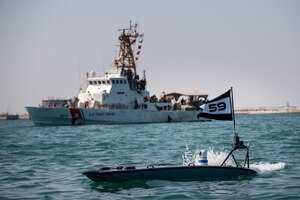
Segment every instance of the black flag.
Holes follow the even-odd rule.
[[[197,116],[198,118],[202,117],[219,120],[227,120],[232,121],[233,119],[233,111],[232,98],[231,93],[232,95],[232,89],[230,89],[230,90],[216,98],[212,100],[206,102],[202,105],[200,106],[200,110],[202,110]]]

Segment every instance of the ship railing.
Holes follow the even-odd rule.
[[[141,109],[142,110],[146,110],[148,107],[148,105],[143,103],[142,104],[138,104],[135,106],[123,104],[100,104],[96,105],[93,107],[94,109],[107,110],[126,110],[133,109],[137,110]]]
[[[128,109],[128,105],[122,104],[98,104],[100,105],[97,105],[93,108],[97,109],[106,110],[110,110],[123,109],[125,109],[123,110]]]

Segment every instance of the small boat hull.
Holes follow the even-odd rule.
[[[19,115],[7,115],[6,118],[6,120],[18,120],[19,119]]]
[[[179,181],[185,181],[208,180],[234,178],[254,176],[257,174],[254,170],[246,168],[240,167],[216,166],[173,166],[169,167],[153,167],[133,169],[115,169],[109,170],[89,171],[82,173],[90,179],[95,182],[122,182],[134,180],[156,180]]]

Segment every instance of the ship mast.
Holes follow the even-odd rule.
[[[134,26],[130,23],[130,28],[120,29],[118,30],[123,32],[121,34],[119,37],[119,44],[120,42],[118,56],[115,60],[115,65],[117,68],[128,69],[133,69],[134,75],[135,77],[136,75],[136,66],[134,58],[133,49],[134,46],[138,37],[140,36],[137,31],[137,26],[139,25],[135,24]]]
[[[119,69],[120,67],[122,70],[122,75],[126,76],[127,77],[129,82],[131,82],[131,89],[136,90],[137,86],[136,82],[139,78],[137,74],[136,67],[135,59],[133,50],[137,41],[137,38],[143,36],[143,34],[139,34],[137,30],[138,26],[138,24],[132,25],[130,21],[130,28],[120,29],[118,30],[123,32],[121,34],[119,37],[119,48],[118,55],[114,62],[115,66]]]

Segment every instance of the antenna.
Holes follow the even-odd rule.
[[[101,51],[102,63],[103,71],[103,75],[105,72],[105,68],[104,57],[103,48],[103,44],[101,44]]]
[[[80,56],[80,52],[81,54],[80,49],[80,45],[78,48],[78,83],[79,89],[81,87],[80,80],[80,72],[81,74],[80,70],[81,72],[80,67],[80,61],[81,63]]]

